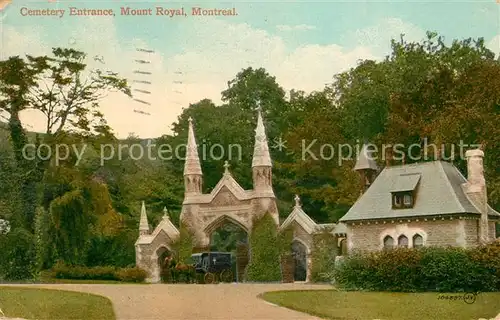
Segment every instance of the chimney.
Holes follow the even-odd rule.
[[[484,152],[478,148],[473,150],[468,150],[465,155],[467,160],[467,182],[465,188],[467,194],[474,204],[479,210],[481,215],[478,227],[478,237],[481,244],[485,244],[489,241],[488,222],[488,209],[486,184],[484,176],[484,169],[483,164]]]

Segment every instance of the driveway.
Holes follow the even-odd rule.
[[[108,297],[113,303],[117,319],[122,320],[198,320],[213,319],[221,320],[225,319],[232,320],[292,320],[319,319],[319,318],[270,304],[256,297],[261,293],[268,291],[287,290],[325,289],[332,288],[324,285],[294,284],[220,284],[216,285],[158,284],[147,285],[121,284],[112,285],[98,284],[51,284],[47,285],[29,285],[39,287],[92,293]]]

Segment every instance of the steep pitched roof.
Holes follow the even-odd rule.
[[[162,220],[154,230],[151,235],[146,235],[140,236],[137,240],[135,244],[151,244],[158,235],[163,231],[170,239],[174,240],[178,238],[180,234],[179,230],[175,226],[171,221],[166,213]]]
[[[199,204],[206,203],[210,203],[219,193],[223,188],[227,188],[238,200],[245,200],[252,199],[253,195],[253,190],[244,190],[229,172],[226,169],[226,171],[215,187],[213,189],[210,194],[192,195],[188,195],[184,200],[183,204],[192,204],[196,203]]]
[[[294,222],[297,222],[308,234],[312,234],[316,232],[318,228],[318,225],[302,210],[301,206],[296,205],[290,214],[285,221],[281,225],[279,229],[284,230],[288,227]]]
[[[480,214],[478,210],[463,190],[463,186],[467,181],[455,166],[449,163],[441,161],[429,162],[389,167],[383,170],[364,194],[357,201],[340,221],[348,221],[372,219],[386,219],[406,217],[427,216],[462,213]],[[415,203],[413,208],[393,210],[392,205],[391,192],[399,184],[398,180],[405,179],[404,189],[411,188],[418,178],[418,191]],[[500,217],[500,214],[489,207],[491,216]]]

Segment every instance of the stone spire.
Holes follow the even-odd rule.
[[[188,136],[188,140],[186,148],[186,156],[184,170],[185,196],[187,194],[197,194],[201,193],[202,187],[202,172],[198,154],[196,141],[193,128],[192,119],[191,117],[187,120],[189,121]]]
[[[143,200],[141,209],[140,220],[139,231],[140,235],[146,235],[150,233],[149,223],[148,222],[145,204]]]
[[[255,132],[255,143],[252,163],[253,183],[255,192],[263,192],[272,193],[272,164],[264,126],[262,117],[260,103],[257,109],[258,113],[257,122],[257,126]]]
[[[257,126],[255,132],[255,142],[253,158],[252,163],[252,167],[272,167],[271,159],[264,126],[261,111],[260,102],[257,109],[258,114],[257,121]]]
[[[186,148],[186,156],[184,170],[184,175],[196,174],[197,175],[202,175],[201,167],[198,154],[196,141],[193,128],[192,118],[190,116],[188,120],[189,121],[188,134],[188,140]]]

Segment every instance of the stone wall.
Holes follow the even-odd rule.
[[[492,241],[496,239],[496,222],[494,221],[489,221],[489,235]]]
[[[293,238],[294,240],[298,240],[304,244],[307,247],[308,251],[312,250],[313,243],[313,239],[311,234],[310,234],[299,225],[298,223],[294,222],[292,226],[293,226]]]
[[[397,240],[400,235],[404,235],[408,238],[410,247],[413,247],[413,235],[418,234],[424,238],[424,246],[445,246],[449,245],[453,246],[470,247],[477,245],[478,241],[478,220],[468,220],[448,219],[446,220],[412,221],[404,223],[400,222],[391,223],[390,221],[374,223],[374,222],[369,223],[365,222],[361,224],[357,223],[348,225],[348,250],[351,251],[357,249],[372,251],[383,249],[383,238],[388,235],[392,237],[397,245]]]
[[[165,232],[160,231],[151,244],[136,244],[136,265],[140,268],[144,269],[148,273],[148,277],[145,281],[155,283],[160,282],[160,266],[158,260],[161,251],[170,250],[171,252],[170,245],[173,241],[167,236]]]

